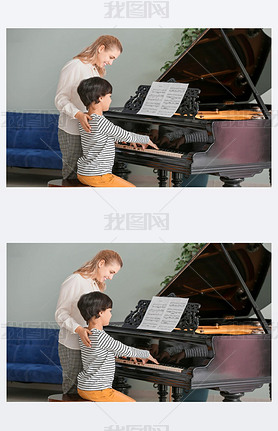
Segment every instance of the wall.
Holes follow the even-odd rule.
[[[7,110],[31,112],[36,111],[50,111],[55,110],[54,101],[60,71],[64,64],[76,55],[84,48],[89,45],[98,37],[103,34],[111,34],[119,38],[123,46],[123,53],[111,66],[107,66],[106,78],[111,82],[113,89],[112,106],[122,106],[137,89],[140,84],[149,84],[160,76],[160,69],[166,60],[173,59],[174,45],[180,41],[182,29],[114,29],[7,29]]]
[[[115,249],[121,256],[125,265],[112,281],[107,280],[107,294],[114,300],[113,315],[113,321],[123,320],[129,312],[136,306],[139,299],[149,299],[159,291],[161,281],[168,275],[172,275],[175,265],[174,261],[182,249],[180,244],[8,244],[7,251],[8,268],[7,275],[8,281],[7,298],[8,302],[7,311],[7,321],[14,326],[30,324],[34,326],[56,326],[54,315],[60,287],[65,278],[94,256],[100,249]]]
[[[7,110],[31,112],[55,110],[54,99],[60,71],[64,64],[102,34],[112,34],[119,38],[123,46],[123,52],[112,66],[107,66],[107,73],[106,77],[114,86],[112,106],[122,106],[135,91],[140,84],[149,84],[160,76],[160,68],[164,65],[165,61],[173,59],[176,43],[180,42],[182,29],[125,29],[112,28],[108,29],[7,29]],[[265,80],[270,71],[270,63],[264,71],[257,87],[260,93],[263,87],[261,82]],[[266,103],[271,103],[271,93],[268,91],[263,98]],[[270,36],[270,29],[264,31]]]

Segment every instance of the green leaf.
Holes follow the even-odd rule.
[[[172,279],[176,273],[180,271],[193,257],[205,244],[206,243],[186,243],[182,245],[181,255],[174,260],[176,263],[175,270],[174,268],[175,274],[172,276],[166,276],[164,280],[161,283],[161,285],[167,285]]]
[[[193,42],[205,29],[201,28],[187,28],[182,31],[181,40],[180,42],[175,44],[174,46],[175,48],[175,52],[174,56],[177,57],[189,47]],[[172,61],[167,60],[163,66],[162,66],[160,70],[163,71],[168,69],[175,59]]]

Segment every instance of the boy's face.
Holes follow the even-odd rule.
[[[112,100],[111,97],[111,93],[108,94],[100,97],[99,100],[101,104],[103,112],[104,111],[108,111],[109,108]]]
[[[99,312],[102,323],[103,326],[107,326],[109,323],[112,316],[111,310],[113,309],[109,308],[104,311]]]

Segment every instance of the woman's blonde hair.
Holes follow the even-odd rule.
[[[106,286],[104,282],[100,282],[94,278],[94,274],[97,268],[100,261],[104,260],[106,266],[107,265],[117,262],[121,267],[123,266],[123,262],[121,258],[118,253],[112,250],[100,250],[95,257],[87,262],[74,272],[79,274],[86,278],[91,278],[95,280],[99,287],[101,291],[105,290]]]
[[[86,63],[90,63],[94,64],[98,71],[101,77],[105,75],[105,68],[101,68],[92,62],[96,60],[97,52],[97,51],[100,46],[104,46],[106,50],[115,48],[115,47],[122,53],[123,49],[121,44],[119,40],[115,37],[110,35],[102,35],[94,42],[89,46],[82,50],[78,55],[73,58],[79,58],[82,62]]]

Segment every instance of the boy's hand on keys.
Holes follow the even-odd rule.
[[[159,364],[157,360],[156,359],[151,356],[153,355],[149,355],[148,358],[142,358],[142,362],[144,366],[147,362],[148,361],[154,362],[155,364]]]
[[[153,149],[158,149],[157,145],[155,144],[150,140],[149,141],[147,144],[135,143],[130,143],[130,144],[134,149],[139,150],[143,150],[143,151],[149,146],[155,148]],[[125,144],[126,144],[126,142],[122,142]],[[142,147],[139,147],[140,146]]]
[[[129,359],[135,363],[133,364],[137,364],[138,362],[142,362],[143,366],[144,365],[148,362],[146,361],[151,361],[157,364],[159,364],[157,360],[150,355],[149,354],[148,358],[140,358],[132,357]]]
[[[144,150],[149,146],[155,149],[158,149],[158,146],[155,144],[154,144],[150,139],[147,144],[137,144],[142,146],[142,150]]]

